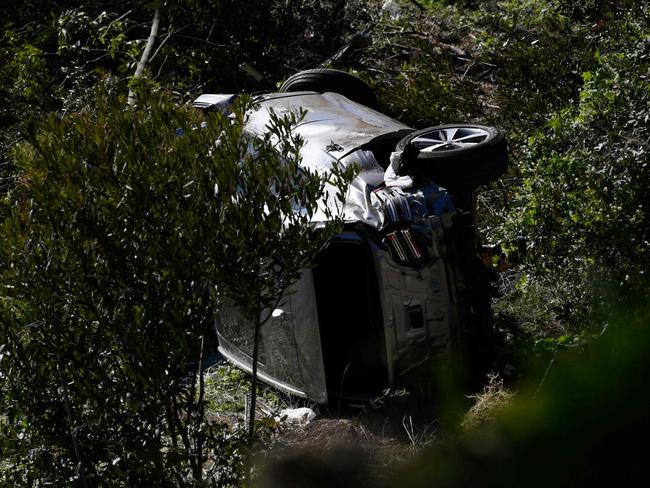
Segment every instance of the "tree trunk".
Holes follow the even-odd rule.
[[[201,484],[203,480],[202,478],[203,470],[203,432],[201,427],[205,417],[204,394],[205,393],[203,360],[204,348],[204,337],[201,335],[200,342],[200,349],[198,373],[199,379],[198,413],[196,418],[195,435],[195,440],[196,446],[195,450],[197,458],[195,477],[195,480]]]
[[[256,404],[257,398],[257,374],[259,350],[259,334],[261,326],[261,312],[257,310],[254,323],[254,338],[252,362],[252,372],[249,419],[249,441],[252,445],[254,439],[255,429]]]
[[[160,20],[159,10],[156,8],[152,24],[151,31],[147,41],[146,45],[139,62],[138,62],[133,79],[141,78],[144,71],[144,69],[149,60],[158,35]],[[130,88],[127,102],[129,106],[133,106],[135,103],[135,92]]]

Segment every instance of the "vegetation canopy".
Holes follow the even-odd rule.
[[[330,225],[317,229],[308,224],[325,192],[324,178],[299,169],[301,140],[292,133],[301,115],[273,116],[267,136],[254,139],[244,133],[246,114],[255,104],[240,96],[229,117],[219,113],[199,114],[184,103],[200,94],[274,91],[287,77],[302,69],[327,67],[357,74],[376,92],[379,111],[416,128],[459,122],[490,124],[507,133],[511,165],[503,178],[477,191],[477,225],[489,252],[482,256],[495,275],[493,309],[502,350],[495,367],[518,402],[517,381],[523,376],[540,385],[559,357],[581,350],[588,357],[593,344],[611,344],[611,324],[626,322],[647,329],[647,314],[638,311],[650,298],[650,200],[647,196],[650,107],[650,6],[636,0],[417,0],[259,0],[170,0],[152,2],[37,0],[0,4],[0,484],[14,486],[233,486],[242,479],[248,437],[206,410],[204,375],[213,318],[224,303],[235,303],[258,333],[278,299],[341,222],[334,214]],[[634,354],[616,353],[610,361],[588,363],[584,378],[556,383],[562,411],[557,425],[579,425],[589,409],[577,411],[566,404],[576,383],[591,391],[605,391],[584,380],[606,366],[637,379],[648,363],[634,343],[635,327],[622,327],[621,340]],[[531,446],[538,441],[516,433],[527,425],[524,413],[505,421],[504,445]],[[462,441],[445,454],[445,466],[472,466],[474,443]],[[522,403],[540,425],[548,424],[534,412],[553,400],[542,389]],[[632,418],[647,427],[647,395],[637,395]],[[340,169],[328,177],[342,192],[352,175]],[[608,395],[587,398],[606,409],[602,422],[613,422]],[[612,375],[604,384],[615,390],[620,380]],[[151,37],[148,62],[138,65]],[[617,321],[608,309],[629,313]],[[135,95],[135,105],[126,107],[129,90]],[[640,385],[630,382],[625,399]]]

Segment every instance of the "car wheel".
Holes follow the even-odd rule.
[[[349,73],[340,70],[321,68],[323,69],[311,69],[298,72],[287,79],[281,86],[279,90],[281,92],[314,91],[319,93],[330,92],[338,93],[356,102],[371,108],[377,108],[377,100],[374,93],[368,84],[359,78]]]
[[[416,131],[403,138],[397,145],[396,150],[402,153],[402,163],[399,173],[421,174],[428,177],[439,185],[452,190],[470,191],[497,178],[506,171],[508,159],[507,143],[503,133],[497,128],[474,124],[448,124]]]

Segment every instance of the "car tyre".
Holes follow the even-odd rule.
[[[450,190],[471,191],[480,185],[493,181],[504,173],[507,167],[508,159],[507,143],[504,134],[497,128],[475,124],[448,124],[428,128],[411,133],[398,142],[395,150],[403,155],[399,173],[422,175],[431,179],[437,184]]]
[[[371,108],[377,108],[377,100],[375,94],[368,84],[361,79],[349,73],[334,69],[321,68],[301,71],[289,77],[281,86],[279,90],[281,92],[314,91],[319,93],[330,92],[338,93],[356,102]]]

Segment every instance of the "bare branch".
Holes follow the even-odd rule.
[[[150,62],[152,62],[159,52],[164,45],[171,36],[176,34],[182,31],[188,27],[189,27],[189,24],[188,24],[176,30],[168,32],[165,38],[163,39],[154,53],[151,57],[149,61]]]
[[[117,18],[113,20],[108,24],[107,29],[108,31],[115,23],[120,21],[130,14],[133,10],[131,9]]]
[[[136,68],[136,71],[133,78],[136,79],[141,78],[145,67],[148,62],[151,55],[151,52],[158,36],[160,20],[159,10],[156,8],[152,24],[151,31],[144,50]],[[130,88],[127,103],[132,107],[135,103],[135,92]]]
[[[178,35],[179,38],[181,38],[198,41],[212,46],[221,47],[229,47],[229,46],[225,44],[221,44],[210,41],[206,39],[202,39],[195,36],[187,35]]]

